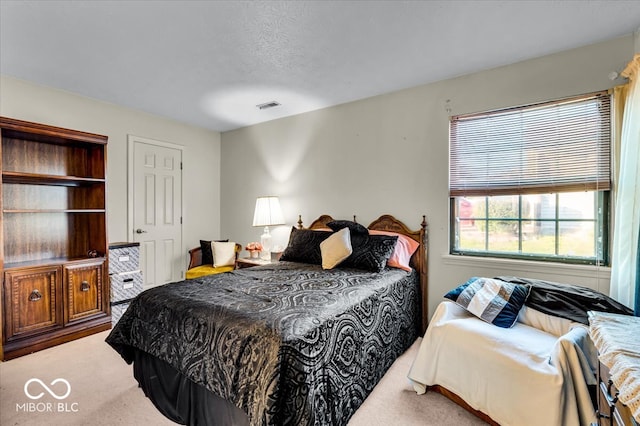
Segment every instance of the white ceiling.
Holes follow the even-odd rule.
[[[640,28],[640,1],[248,1],[0,1],[0,71],[4,74],[219,131],[223,131],[504,65],[629,34]],[[283,105],[260,111],[255,105],[275,100]]]

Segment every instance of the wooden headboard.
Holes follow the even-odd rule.
[[[419,243],[419,247],[413,255],[411,259],[411,266],[419,273],[421,294],[422,334],[426,331],[428,323],[428,257],[427,241],[428,243],[426,216],[423,215],[419,230],[413,231],[408,228],[405,224],[391,215],[382,215],[377,219],[370,223],[367,228],[373,230],[387,231],[399,233],[407,236],[413,239]],[[307,229],[326,229],[328,223],[335,219],[328,215],[322,215],[315,220],[311,224]],[[299,230],[304,228],[301,216],[299,216],[298,226]],[[356,222],[356,216],[353,216],[353,221]]]

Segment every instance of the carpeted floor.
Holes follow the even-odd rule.
[[[138,387],[132,375],[132,369],[104,341],[108,331],[6,362],[0,364],[0,426],[15,425],[170,425],[175,424],[161,415]],[[349,422],[350,426],[402,425],[449,426],[483,425],[484,423],[439,394],[431,393],[417,395],[408,384],[406,375],[417,351],[419,340],[396,361],[369,397]],[[66,380],[70,386],[70,394],[64,399],[55,399],[51,393],[63,397],[68,387],[61,381],[51,384],[58,378]],[[31,379],[38,379],[52,390],[50,394],[40,383],[33,381],[25,387]],[[25,390],[33,397],[44,391],[42,398],[34,400],[27,397]]]

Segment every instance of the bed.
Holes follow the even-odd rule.
[[[368,230],[397,233],[418,242],[418,248],[411,257],[409,271],[386,267],[380,272],[344,267],[326,270],[317,264],[288,261],[168,284],[145,291],[135,299],[106,340],[133,368],[135,377],[145,393],[165,416],[181,424],[240,425],[345,425],[396,358],[406,350],[426,328],[427,280],[426,222],[424,216],[419,230],[412,231],[392,216],[384,215],[369,225]],[[324,214],[305,229],[300,222],[292,231],[301,230],[315,238],[334,220]]]

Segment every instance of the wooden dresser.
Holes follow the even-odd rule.
[[[598,426],[640,426],[640,408],[636,413],[635,417],[629,406],[625,405],[622,401],[629,401],[640,392],[640,336],[640,318],[628,316],[595,312],[589,312],[590,335],[599,353],[598,380]]]
[[[633,417],[629,408],[619,400],[619,391],[616,387],[611,378],[608,367],[599,361],[598,376],[598,424],[601,426],[638,426],[639,424]]]
[[[106,224],[106,151],[107,137],[99,135],[0,117],[1,146],[0,191],[0,273],[2,296],[0,301],[1,333],[0,358],[6,360],[111,328],[109,300],[108,255]]]

